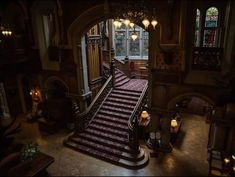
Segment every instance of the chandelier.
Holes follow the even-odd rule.
[[[142,1],[136,1],[132,3],[131,4],[129,0],[128,3],[124,8],[118,8],[120,9],[116,11],[115,15],[115,19],[113,23],[115,27],[116,28],[120,28],[122,25],[122,21],[119,19],[124,19],[123,22],[127,28],[131,27],[132,29],[134,26],[134,24],[138,24],[142,23],[146,29],[148,28],[151,23],[152,26],[154,30],[155,28],[158,23],[156,16],[155,8],[153,8],[153,11],[151,15],[146,6],[144,6],[144,2]]]
[[[3,35],[6,36],[11,36],[12,35],[12,31],[10,30],[9,30],[2,28],[1,30]]]
[[[0,30],[2,34],[2,35],[7,36],[11,36],[12,34],[12,32],[8,26],[7,27],[3,27],[1,24],[1,20],[0,23]]]

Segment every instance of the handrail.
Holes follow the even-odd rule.
[[[118,59],[113,57],[114,60],[124,65],[126,63],[120,60],[118,60]]]
[[[129,142],[131,147],[132,145],[132,148],[138,150],[139,146],[137,144],[138,139],[137,134],[137,133],[138,119],[139,114],[141,111],[140,109],[143,103],[142,101],[146,95],[148,87],[148,83],[145,84],[147,85],[145,85],[143,90],[136,104],[134,109],[128,122],[129,134]]]
[[[76,130],[80,131],[82,129],[86,128],[88,125],[90,121],[95,115],[98,109],[101,105],[102,101],[103,103],[104,97],[108,94],[112,87],[111,83],[112,79],[112,76],[110,76],[102,87],[98,93],[95,97],[94,99],[87,109],[87,110],[81,113],[76,116],[76,124],[77,128]],[[80,122],[81,121],[83,122]]]
[[[103,62],[103,66],[109,69],[110,69],[110,65],[106,64],[108,63]]]

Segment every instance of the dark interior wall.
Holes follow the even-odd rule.
[[[69,89],[69,93],[78,94],[77,91],[77,82],[75,74],[77,73],[70,74],[72,73],[67,73],[51,71],[44,71],[41,76],[42,76],[42,81],[40,87],[44,89],[46,89],[45,86],[46,86],[45,84],[47,80],[51,77],[55,77],[58,78],[64,82]]]
[[[17,115],[23,112],[21,105],[19,91],[18,89],[17,78],[8,78],[8,80],[4,82],[4,87],[8,104],[10,115],[13,116]]]
[[[67,0],[69,1],[63,0],[61,3],[63,11],[63,22],[65,31],[67,31],[69,27],[75,19],[85,11],[93,6],[97,5],[104,2],[105,1],[97,0],[96,1],[90,0],[85,0],[87,1],[79,0],[77,1],[73,0]],[[67,36],[65,36],[66,42],[67,40]]]

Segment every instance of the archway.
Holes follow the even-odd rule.
[[[65,98],[68,93],[69,93],[69,89],[67,85],[64,81],[59,78],[55,76],[51,76],[53,77],[48,78],[45,83],[46,93],[46,97],[47,99],[54,98]]]
[[[112,13],[114,9],[120,8],[120,4],[115,3],[110,1],[107,8],[107,3],[103,3],[95,6],[85,11],[75,19],[68,29],[67,38],[68,36],[68,42],[69,46],[73,49],[74,63],[77,64],[77,70],[78,88],[80,93],[85,94],[82,92],[88,92],[86,90],[87,84],[85,83],[86,79],[85,80],[87,72],[83,70],[85,69],[83,61],[83,47],[82,47],[84,39],[84,34],[95,25],[105,20],[112,19],[114,19],[114,14]],[[149,61],[154,58],[156,45],[152,46],[154,47],[149,47],[148,66],[149,64],[154,62]],[[138,25],[143,28],[143,24],[136,24]],[[148,30],[149,33],[151,33],[151,30]],[[156,35],[160,36],[160,33]],[[156,30],[158,32],[154,32],[156,33],[160,32]],[[111,55],[111,50],[110,52],[110,57]],[[152,54],[150,54],[151,52],[152,50]],[[105,12],[104,10],[105,7]]]
[[[178,153],[184,156],[192,161],[195,161],[198,167],[201,171],[206,173],[208,172],[207,151],[209,139],[208,140],[210,129],[210,125],[207,120],[207,116],[206,107],[211,107],[216,103],[212,99],[200,93],[190,92],[192,93],[187,93],[179,95],[171,99],[168,104],[168,110],[179,112],[180,118],[177,118],[177,121],[180,122],[180,127],[179,132],[175,133],[171,131],[171,141],[174,151],[174,153]],[[171,129],[172,131],[172,126]]]

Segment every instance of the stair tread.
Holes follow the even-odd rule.
[[[117,156],[111,156],[113,155],[103,153],[95,149],[91,148],[89,148],[83,145],[79,145],[71,141],[66,140],[64,143],[65,145],[72,148],[76,150],[90,155],[97,158],[102,159],[109,162],[120,165],[121,166],[128,168],[135,169],[141,168],[147,165],[149,160],[149,155],[145,153],[147,152],[141,151],[144,153],[140,154],[144,157],[137,161],[132,161],[116,157]],[[138,156],[140,156],[139,154]],[[135,158],[134,156],[133,158]]]
[[[91,123],[88,127],[89,128],[90,127],[94,129],[100,130],[105,132],[109,132],[120,136],[126,137],[127,136],[127,132],[125,131],[123,131],[107,127],[102,126],[95,124]]]
[[[106,114],[112,116],[114,116],[125,119],[129,119],[129,118],[131,114],[132,113],[128,114],[123,114],[118,112],[114,112],[104,109],[101,108],[99,111],[99,113]]]
[[[121,118],[116,118],[112,116],[112,117],[107,115],[101,114],[103,113],[99,113],[95,116],[99,119],[101,119],[108,120],[114,122],[123,123],[121,124],[126,124],[129,122],[127,120],[119,119]]]
[[[108,146],[110,146],[114,148],[121,149],[125,149],[125,146],[127,146],[126,144],[119,142],[114,142],[111,140],[100,137],[98,138],[86,133],[81,133],[76,136],[79,136],[81,138],[89,139],[91,141],[95,141],[97,143],[102,144]],[[77,137],[72,137],[75,138]]]
[[[104,105],[108,105],[117,107],[121,107],[126,109],[130,109],[133,110],[134,108],[134,106],[132,105],[120,103],[117,103],[109,101],[106,100],[104,103]]]
[[[139,97],[127,95],[112,93],[108,96],[111,97],[109,96],[114,97],[116,97],[129,100],[130,98],[130,100],[134,100],[137,101]]]
[[[98,144],[92,141],[90,141],[86,139],[78,137],[75,138],[68,138],[72,141],[80,145],[80,144],[86,146],[90,148],[94,148],[96,150],[100,152],[106,152],[108,154],[116,156],[120,158],[128,160],[133,161],[143,158],[143,154],[144,152],[141,148],[140,153],[134,153],[134,155],[131,151],[129,152],[123,152],[122,150],[107,146],[102,144]]]
[[[137,93],[141,94],[142,92],[143,91],[135,90],[130,90],[122,88],[117,88],[119,87],[115,88],[115,90],[120,91],[130,92]]]
[[[125,125],[117,123],[113,123],[103,120],[97,119],[92,120],[93,123],[97,123],[102,124],[106,126],[117,128],[118,128],[124,131],[128,131],[128,125]]]
[[[107,153],[113,152],[111,153],[113,154],[120,154],[118,155],[122,154],[122,151],[114,148],[108,147],[110,146],[105,146],[101,144],[96,143],[92,141],[90,141],[86,139],[78,137],[74,138],[71,139],[73,139],[78,143],[82,143],[90,147],[92,147],[96,149],[97,150],[107,151]]]
[[[124,108],[120,108],[107,105],[102,105],[102,107],[100,108],[110,110],[112,111],[124,113],[129,115],[130,114],[132,113],[132,110],[128,110]]]
[[[117,77],[115,75],[115,82],[117,83],[127,78],[127,76],[123,75],[121,75]]]
[[[141,92],[139,93],[126,90],[121,90],[113,89],[111,93],[121,94],[132,95],[138,97],[141,95]]]
[[[72,142],[67,142],[67,145],[73,146],[75,148],[82,151],[83,152],[85,152],[91,155],[95,155],[95,157],[99,156],[112,161],[118,162],[120,158],[113,156],[109,154],[103,152],[103,153],[95,149],[91,148],[88,147],[83,145]]]
[[[131,79],[128,78],[124,79],[116,84],[114,85],[117,86],[121,86],[126,83],[130,81],[130,80]]]
[[[108,138],[108,139],[123,143],[128,143],[128,140],[126,136],[126,138],[111,134],[96,130],[88,128],[88,129],[85,130],[84,133],[87,133],[100,137],[100,136],[104,138]]]
[[[120,98],[113,97],[109,97],[105,100],[110,101],[112,101],[124,103],[129,104],[136,105],[136,101],[129,100],[125,100]]]

